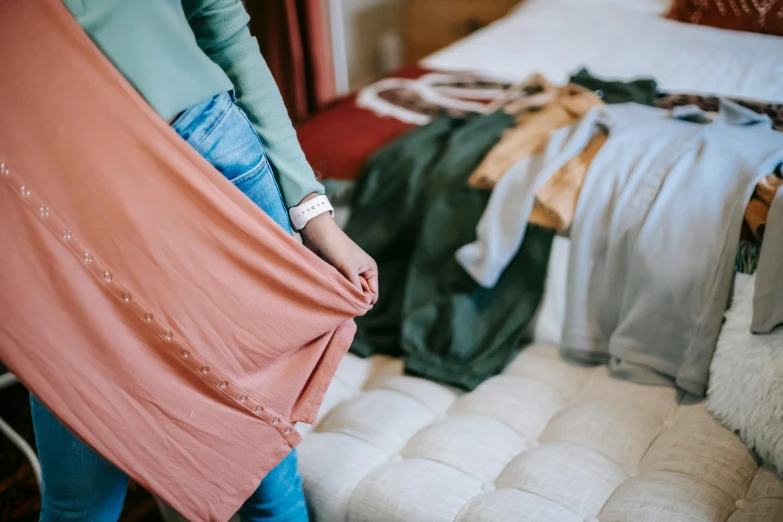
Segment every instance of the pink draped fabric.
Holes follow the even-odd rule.
[[[105,457],[193,521],[227,520],[275,465],[300,441],[294,422],[313,422],[327,385],[355,333],[352,318],[367,311],[371,296],[351,286],[341,275],[290,237],[167,126],[100,53],[58,0],[9,0],[0,3],[0,31],[4,42],[0,60],[0,286],[0,358],[70,429]]]
[[[247,2],[246,8],[251,17],[250,24],[251,31],[258,40],[263,55],[278,85],[292,120],[297,123],[302,121],[335,98],[335,80],[330,38],[322,0],[264,0]]]

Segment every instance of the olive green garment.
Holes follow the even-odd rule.
[[[375,354],[401,355],[400,336],[404,290],[411,258],[422,223],[424,204],[423,199],[430,173],[443,153],[453,129],[463,121],[442,117],[401,137],[372,156],[355,187],[349,220],[345,228],[346,233],[377,262],[379,271],[379,300],[369,313],[356,319],[358,329],[351,351],[364,357]]]
[[[475,228],[489,198],[489,192],[468,187],[467,178],[504,131],[514,124],[513,118],[501,112],[492,115],[439,119],[402,137],[372,158],[357,188],[352,215],[346,231],[379,262],[381,288],[379,304],[365,317],[356,319],[359,329],[352,351],[363,356],[380,353],[404,357],[407,372],[470,390],[506,365],[522,333],[535,313],[541,299],[554,232],[531,226],[521,248],[496,286],[490,289],[480,288],[457,263],[454,254],[458,248],[475,239]]]

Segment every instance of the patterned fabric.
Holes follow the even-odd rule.
[[[467,109],[440,104],[437,100],[430,100],[406,86],[399,86],[380,91],[377,94],[379,98],[395,105],[431,118],[442,116],[465,117],[471,112]],[[461,73],[450,78],[432,82],[430,86],[434,91],[444,94],[450,93],[459,99],[470,100],[475,97],[480,97],[486,99],[487,94],[492,97],[497,96],[510,87],[511,84],[490,80],[474,74]]]
[[[660,108],[671,109],[675,107],[693,105],[698,107],[706,112],[717,112],[718,110],[720,97],[694,94],[670,93],[662,93],[656,101],[655,105]],[[771,119],[773,128],[779,131],[783,131],[783,104],[767,103],[760,101],[745,100],[733,98],[727,98],[732,102],[761,114],[765,114]]]
[[[465,117],[471,114],[487,114],[505,105],[512,104],[523,104],[527,101],[540,104],[541,95],[554,92],[541,76],[536,75],[518,84],[511,84],[469,72],[449,73],[437,73],[433,72],[414,79],[394,78],[387,78],[362,89],[357,96],[357,105],[370,110],[381,116],[390,116],[410,124],[423,125],[440,116]]]
[[[727,29],[783,36],[783,1],[779,0],[675,0],[668,14],[668,18],[678,21]]]

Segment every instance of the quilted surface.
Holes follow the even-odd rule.
[[[564,320],[569,242],[558,236],[553,244],[545,295],[532,334],[539,343],[523,349],[502,374],[489,379],[469,394],[425,380],[403,375],[401,361],[381,356],[363,360],[349,354],[341,365],[327,393],[316,426],[297,425],[305,437],[299,448],[301,472],[313,519],[320,522],[783,522],[783,482],[770,465],[763,466],[735,434],[722,426],[707,411],[703,402],[666,387],[643,386],[611,377],[606,367],[582,367],[567,362],[557,353]]]
[[[770,522],[783,520],[783,481],[754,457],[737,437],[714,420],[701,403],[668,388],[644,386],[612,378],[605,367],[580,367],[564,361],[553,346],[533,345],[525,348],[503,373],[486,381],[471,393],[462,393],[422,379],[402,375],[401,361],[380,357],[364,360],[348,355],[329,390],[316,427],[297,426],[307,434],[300,448],[300,467],[314,520],[321,522],[496,522],[594,522]]]
[[[783,480],[767,465],[762,466],[737,436],[714,420],[702,402],[680,394],[673,388],[644,386],[610,377],[606,367],[580,367],[562,360],[555,346],[559,344],[564,318],[569,240],[558,237],[553,245],[545,295],[532,334],[539,343],[525,348],[501,375],[488,379],[472,392],[466,393],[402,374],[402,361],[380,356],[363,360],[351,355],[346,356],[328,390],[316,426],[296,425],[305,438],[299,447],[301,473],[313,522],[783,522]],[[163,505],[167,522],[185,521]]]

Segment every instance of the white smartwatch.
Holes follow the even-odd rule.
[[[334,216],[333,208],[326,195],[319,195],[299,205],[289,209],[289,215],[292,226],[295,231],[301,231],[310,220],[324,213],[329,212]]]

